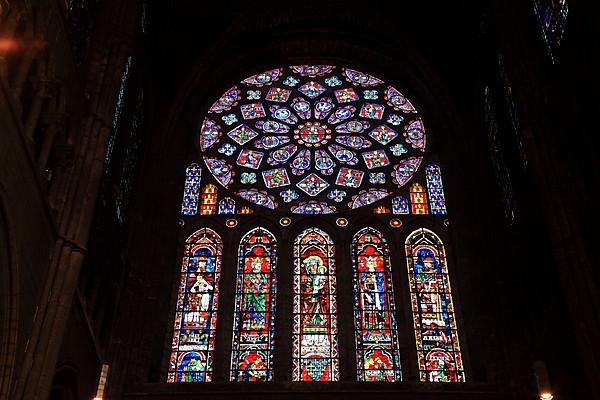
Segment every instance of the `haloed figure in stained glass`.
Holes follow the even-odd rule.
[[[393,382],[401,380],[399,352],[396,323],[394,316],[395,310],[387,244],[379,232],[372,228],[364,228],[356,234],[353,240],[354,283],[355,305],[355,328],[357,351],[357,381],[384,381]]]
[[[294,246],[295,265],[294,272],[294,329],[293,352],[294,360],[293,381],[335,381],[339,379],[338,361],[335,286],[335,272],[333,244],[329,236],[324,232],[316,228],[310,228],[297,237]]]
[[[419,361],[420,377],[421,381],[442,382],[464,382],[465,377],[459,343],[453,303],[443,243],[434,233],[426,229],[418,229],[407,238],[406,245],[408,258],[409,276],[411,283],[411,296],[413,307],[413,315],[415,322],[415,334],[417,341],[417,352]]]
[[[312,353],[316,359],[316,355],[329,353],[331,344],[329,340],[329,293],[327,274],[327,270],[321,257],[317,255],[312,255],[303,260],[302,267],[304,274],[301,279],[301,308],[303,332],[301,343],[302,348],[308,353]],[[303,380],[312,380],[307,378],[311,374],[304,365],[303,372]],[[317,360],[308,363],[309,365],[316,362]]]
[[[303,335],[302,344],[310,346],[324,346],[329,347],[327,332],[328,297],[327,278],[327,270],[321,257],[314,255],[306,258],[301,265],[306,274],[302,278],[301,311],[303,315],[303,323],[307,334]]]
[[[270,381],[272,377],[272,366],[273,338],[276,284],[275,279],[275,249],[276,245],[274,236],[264,228],[255,228],[245,235],[240,244],[236,297],[236,302],[232,350],[231,369],[230,380],[247,382],[256,381]]]

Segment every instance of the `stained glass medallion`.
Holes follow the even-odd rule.
[[[208,170],[219,184],[246,201],[282,212],[330,213],[372,203],[360,201],[346,202],[362,193],[371,193],[375,186],[389,195],[402,195],[408,197],[408,183],[419,169],[426,149],[426,132],[423,121],[410,101],[395,87],[374,76],[354,69],[325,65],[296,65],[289,67],[272,69],[249,77],[229,89],[213,103],[202,123],[198,144]],[[372,195],[366,197],[370,200],[376,199]]]

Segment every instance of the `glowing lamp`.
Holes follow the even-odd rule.
[[[545,392],[540,394],[540,400],[551,400],[553,399],[553,395],[552,394],[548,392]]]

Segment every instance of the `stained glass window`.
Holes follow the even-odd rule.
[[[420,380],[432,382],[464,382],[465,378],[460,349],[445,252],[443,243],[437,235],[428,229],[420,228],[411,233],[406,240],[406,253],[413,314]]]
[[[235,214],[235,209],[236,205],[234,199],[230,197],[225,197],[219,201],[218,210],[218,214],[225,215],[231,214]]]
[[[368,226],[356,233],[352,242],[352,258],[354,275],[354,307],[357,366],[357,381],[380,381],[395,382],[401,380],[399,348],[395,315],[395,308],[388,245],[380,232]]]
[[[424,188],[420,184],[415,182],[410,188],[411,210],[413,214],[428,214],[428,210],[427,199],[426,194]]]
[[[192,163],[186,170],[186,177],[183,196],[181,213],[184,215],[196,215],[198,207],[198,203],[200,187],[201,169],[197,163]]]
[[[235,307],[231,366],[231,381],[270,381],[272,377],[273,339],[274,329],[276,282],[276,241],[273,235],[265,229],[260,227],[252,230],[243,237],[240,243],[239,249]]]
[[[329,235],[318,228],[309,228],[302,232],[294,241],[294,282],[293,337],[293,381],[339,381],[339,367],[337,337],[337,319],[336,286],[334,251],[334,245]]]
[[[365,206],[395,194],[409,181],[419,168],[427,143],[424,123],[410,101],[395,87],[374,76],[351,69],[325,65],[297,65],[273,69],[249,77],[228,89],[209,108],[199,130],[198,140],[204,163],[219,185],[247,201],[261,207],[299,214],[328,214]]]
[[[431,214],[437,215],[446,214],[446,208],[445,199],[440,167],[433,163],[426,166],[426,180],[429,199],[431,210]]]
[[[217,321],[218,299],[223,245],[220,236],[210,229],[204,228],[197,231],[186,240],[183,257],[177,301],[171,354],[169,366],[168,382],[210,382],[212,378],[213,353]]]
[[[551,57],[553,62],[555,62],[558,50],[564,37],[569,9],[567,0],[533,0],[534,10],[540,26],[543,39],[546,45],[547,51]]]
[[[399,196],[392,199],[392,213],[396,215],[403,214],[409,214],[410,212],[409,204],[407,199],[401,196]]]
[[[217,197],[217,187],[213,184],[207,184],[202,191],[201,203],[200,208],[200,215],[214,215],[216,211]]]

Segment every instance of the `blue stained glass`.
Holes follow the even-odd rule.
[[[410,213],[410,208],[408,200],[405,198],[400,196],[392,199],[392,213],[396,215],[405,215]]]
[[[186,178],[181,213],[184,215],[197,215],[199,195],[201,174],[201,170],[198,164],[194,163],[189,166],[186,170]]]
[[[223,199],[219,201],[218,208],[218,214],[228,215],[229,214],[235,214],[235,200],[229,197],[224,197]]]
[[[429,164],[426,168],[426,179],[430,205],[431,213],[437,215],[446,214],[446,207],[440,167],[434,164]]]

